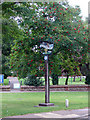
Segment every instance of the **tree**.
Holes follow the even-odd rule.
[[[86,56],[84,60],[82,60],[81,64],[79,66],[80,70],[82,74],[82,75],[86,76],[86,80],[85,83],[88,84],[89,84],[90,80],[89,82],[90,72],[90,70],[89,65],[90,67],[89,58],[90,60],[89,49],[89,39],[87,42],[88,44],[87,49]],[[88,27],[88,18],[86,18],[86,20],[84,22],[84,26]],[[90,31],[86,30],[86,34],[87,33]],[[89,35],[88,33],[87,37]]]
[[[66,69],[68,74],[73,74],[77,72],[77,68],[79,72],[79,68],[75,65],[81,63],[79,62],[80,60],[84,61],[85,59],[86,54],[87,50],[87,29],[82,25],[83,21],[81,20],[80,11],[79,7],[77,6],[74,8],[67,3],[67,2],[54,3],[50,3],[44,2],[46,3],[42,3],[28,4],[26,8],[23,4],[22,4],[19,9],[15,8],[21,18],[21,19],[18,20],[20,26],[23,30],[24,36],[22,39],[15,40],[14,43],[15,44],[12,48],[11,59],[11,67],[13,70],[18,72],[19,77],[26,77],[28,73],[33,74],[36,76],[43,76],[44,74],[44,62],[43,57],[40,53],[40,47],[39,49],[40,41],[41,40],[48,40],[49,38],[54,40],[54,48],[53,52],[51,56],[49,56],[49,75],[52,72],[58,75],[60,74],[63,69]],[[60,62],[61,56],[63,56],[63,58]],[[67,65],[69,66],[67,69]],[[60,67],[61,64],[61,69]]]
[[[17,23],[14,18],[16,15],[15,11],[13,11],[13,5],[15,5],[15,3],[13,3],[9,2],[11,3],[5,2],[3,3],[2,4],[2,74],[4,74],[4,78],[7,78],[7,76],[11,75],[10,60],[11,46],[15,45],[14,44],[13,42],[14,40],[19,38],[21,33],[21,32],[17,24]]]

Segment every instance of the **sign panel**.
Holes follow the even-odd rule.
[[[40,46],[40,48],[43,47],[43,48],[52,50],[53,48],[53,44],[48,43],[44,42],[42,42]]]
[[[4,75],[0,75],[0,83],[3,83],[4,81]]]
[[[44,56],[44,60],[48,60],[48,56]]]
[[[14,83],[14,84],[13,88],[15,89],[19,89],[20,87],[20,83]]]

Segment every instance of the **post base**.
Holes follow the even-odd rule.
[[[54,103],[40,103],[39,106],[54,106]]]

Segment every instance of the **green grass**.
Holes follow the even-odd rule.
[[[72,85],[81,84],[85,84],[85,78],[82,78],[82,81],[80,81],[80,78],[75,78],[75,82],[73,82],[73,78],[69,78],[68,83],[68,85]],[[59,83],[57,84],[61,85],[65,85],[66,78],[59,78]],[[52,78],[50,81],[50,85],[52,85]]]
[[[68,86],[69,85],[82,84],[85,84],[85,77],[84,79],[83,77],[81,82],[79,77],[77,78],[75,78],[75,82],[73,82],[73,78],[69,78],[68,82]],[[59,78],[59,85],[65,85],[66,78]]]
[[[73,82],[73,77],[72,79],[70,78],[69,77],[68,84],[69,85],[74,85],[81,84],[85,84],[85,78],[82,78],[82,81],[80,81],[80,78],[75,78],[75,82]],[[66,78],[59,78],[59,85],[65,85],[65,82]],[[4,85],[8,85],[9,81],[9,79],[4,79]],[[22,80],[22,85],[24,85],[24,79],[22,78],[23,79],[19,79],[19,83],[21,83]],[[52,85],[52,79],[50,79],[50,85]],[[45,81],[45,80],[46,79],[42,78],[43,81]],[[45,86],[45,82],[44,83]]]
[[[22,85],[24,85],[24,79],[22,78],[17,80],[19,80],[19,82],[20,84],[22,80]]]
[[[88,92],[51,92],[50,97],[50,102],[55,104],[55,107],[33,107],[39,104],[40,103],[44,103],[45,95],[45,93],[43,92],[30,92],[28,93],[2,93],[2,117],[18,115],[21,115],[31,113],[36,113],[45,112],[61,110],[72,109],[78,109],[88,107]],[[65,106],[65,99],[68,99],[69,101],[69,106],[67,109]]]
[[[68,83],[68,85],[74,85],[81,84],[85,84],[85,77],[84,79],[83,77],[81,82],[79,77],[77,78],[75,78],[75,82],[73,82],[73,78],[69,78]],[[59,78],[59,85],[65,85],[66,78]],[[22,85],[24,85],[24,79],[19,79],[19,83],[20,82],[22,81]],[[50,85],[52,85],[52,79],[50,79]],[[44,81],[46,80],[43,78],[40,79]],[[45,81],[44,83],[45,86]]]

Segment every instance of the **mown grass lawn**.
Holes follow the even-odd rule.
[[[43,92],[30,92],[28,93],[2,93],[2,117],[18,115],[21,115],[31,113],[36,113],[52,111],[62,110],[71,109],[78,109],[88,107],[88,92],[51,92],[50,95],[50,100],[51,98],[50,102],[55,104],[55,107],[33,107],[39,104],[40,103],[44,103],[45,95],[45,93]],[[65,99],[68,99],[69,101],[69,106],[67,109],[65,106]]]

